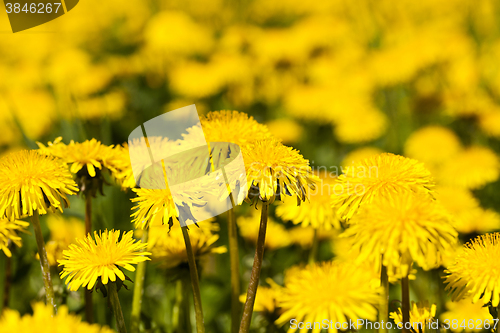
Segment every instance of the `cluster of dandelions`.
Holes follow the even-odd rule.
[[[120,332],[127,330],[117,293],[129,279],[125,271],[136,271],[130,328],[136,333],[141,323],[141,302],[146,262],[151,258],[160,268],[179,275],[179,293],[192,289],[197,332],[205,332],[197,261],[209,254],[229,252],[231,271],[231,332],[249,332],[254,310],[262,314],[271,325],[288,327],[292,319],[310,323],[327,320],[340,323],[361,319],[387,321],[391,319],[400,326],[434,322],[437,308],[427,302],[410,303],[410,280],[418,279],[417,266],[426,271],[447,265],[446,282],[454,300],[477,302],[496,308],[500,301],[500,288],[496,284],[496,260],[499,247],[498,234],[485,235],[467,244],[462,251],[457,251],[456,213],[442,200],[441,183],[447,184],[444,177],[433,177],[427,167],[434,156],[422,157],[426,165],[413,159],[368,149],[358,154],[338,178],[314,170],[298,151],[284,145],[263,126],[243,113],[223,111],[211,113],[201,119],[206,137],[213,140],[239,144],[245,163],[248,194],[247,200],[260,214],[237,220],[234,207],[228,214],[229,249],[217,245],[219,226],[209,220],[189,229],[180,224],[178,207],[168,187],[137,188],[126,145],[106,146],[95,140],[66,144],[59,138],[36,151],[23,151],[6,156],[0,162],[0,247],[10,257],[12,245],[22,246],[19,234],[29,225],[21,220],[29,216],[35,232],[48,306],[35,305],[35,316],[18,317],[14,312],[6,312],[0,322],[12,325],[27,325],[37,318],[51,322],[42,312],[54,312],[57,307],[51,282],[50,268],[57,260],[61,278],[66,278],[67,290],[98,290],[108,297]],[[123,189],[132,188],[137,197],[131,199],[134,205],[131,220],[141,241],[134,239],[133,232],[92,230],[92,201],[108,183],[106,173]],[[81,192],[85,203],[85,234],[71,241],[55,234],[46,249],[40,228],[39,215],[63,211],[69,204],[67,196]],[[260,281],[264,252],[293,245],[310,246],[309,264],[294,266],[284,272],[283,286],[267,278],[265,287]],[[241,295],[237,225],[241,236],[255,244],[256,251],[246,294]],[[329,238],[343,247],[336,259],[318,262],[318,242]],[[190,330],[189,299],[180,297],[174,324],[178,330]],[[389,284],[401,283],[401,308],[389,314]],[[87,326],[68,314],[65,307],[59,307],[59,313],[51,319],[55,322],[76,321],[68,326],[99,330],[98,326]],[[276,202],[276,216],[301,226],[290,229],[268,217],[269,206]],[[193,203],[191,207],[204,203],[195,190],[186,189],[181,200]],[[152,138],[148,144],[176,148],[167,138]],[[85,320],[92,322],[92,298],[85,298]],[[62,229],[61,223],[70,224],[65,218],[49,222],[49,228]],[[490,172],[483,183],[498,177]],[[409,154],[419,154],[412,143]],[[199,135],[194,129],[188,135]]]

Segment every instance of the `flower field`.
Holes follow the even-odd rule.
[[[500,2],[492,0],[398,0],[338,0],[309,2],[293,0],[167,0],[85,0],[59,18],[29,30],[11,34],[7,13],[0,16],[0,332],[264,333],[297,332],[500,332]]]

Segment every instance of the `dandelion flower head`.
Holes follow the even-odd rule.
[[[410,322],[412,330],[416,332],[424,332],[429,331],[429,325],[437,319],[435,319],[436,313],[436,304],[429,306],[428,302],[420,302],[418,303],[412,302],[410,313]],[[399,329],[403,327],[402,311],[400,307],[396,312],[391,312],[389,317],[394,320]]]
[[[63,259],[59,261],[59,266],[62,266],[61,278],[66,278],[66,282],[70,290],[74,291],[78,290],[81,286],[86,287],[91,290],[99,278],[101,283],[105,285],[110,281],[114,282],[117,278],[124,282],[125,276],[120,267],[130,271],[135,271],[134,264],[150,259],[146,256],[152,254],[145,251],[147,244],[142,243],[133,239],[133,231],[124,232],[120,240],[120,230],[106,230],[100,233],[94,232],[94,238],[89,234],[85,239],[77,239],[76,244],[71,244],[68,250],[63,251]]]
[[[415,160],[389,153],[384,153],[377,156],[365,159],[348,167],[343,174],[338,177],[333,189],[333,193],[331,197],[333,207],[338,209],[337,212],[342,219],[350,219],[358,210],[363,205],[371,202],[377,197],[395,198],[405,191],[415,193],[421,192],[425,193],[429,193],[432,189],[434,185],[433,179],[429,171],[425,168],[423,164]]]
[[[0,160],[0,218],[5,218],[12,220],[34,215],[36,212],[41,215],[58,210],[62,212],[64,208],[69,207],[69,201],[67,195],[75,194],[78,190],[66,165],[54,157],[44,156],[33,150],[30,151],[24,150],[7,155]]]
[[[9,248],[9,242],[13,242],[16,246],[21,247],[22,245],[22,240],[20,236],[19,237],[19,232],[25,232],[29,225],[29,223],[22,221],[18,220],[10,221],[7,219],[0,219],[0,251],[1,249],[8,258],[12,256],[11,250]]]

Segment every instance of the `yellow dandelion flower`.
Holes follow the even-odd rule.
[[[436,322],[435,315],[436,317],[436,305],[433,303],[430,307],[428,302],[417,302],[419,303],[412,302],[410,313],[410,327],[412,332],[428,332],[432,330],[428,328],[432,326],[432,323]],[[396,312],[390,312],[390,318],[393,319],[400,330],[403,326],[402,311],[400,307]]]
[[[91,324],[81,321],[80,317],[69,313],[67,306],[63,305],[58,307],[57,314],[54,315],[53,309],[50,305],[46,305],[42,303],[33,303],[33,314],[28,314],[21,317],[19,313],[15,310],[9,309],[4,309],[0,321],[0,333],[17,332],[25,332],[52,333],[64,332],[81,333],[113,333],[116,331],[104,326],[102,327],[96,324]]]
[[[286,228],[269,217],[268,220],[266,237],[265,242],[265,249],[274,250],[286,247],[291,244],[290,236]],[[260,215],[257,210],[253,209],[251,215],[246,217],[238,217],[237,223],[241,236],[249,243],[253,245],[257,243],[259,228]]]
[[[0,217],[4,217],[10,220],[19,219],[27,216],[31,216],[37,211],[40,215],[45,214],[49,211],[54,212],[58,210],[62,212],[64,208],[69,207],[69,201],[67,195],[75,194],[78,190],[67,167],[61,161],[51,157],[41,155],[35,150],[28,151],[24,150],[3,157],[0,161]]]
[[[393,198],[406,191],[411,192],[420,192],[429,193],[434,185],[432,177],[429,171],[425,168],[423,164],[415,160],[388,153],[383,154],[366,159],[348,167],[337,179],[337,183],[333,187],[332,203],[333,207],[338,209],[337,214],[343,219],[350,219],[362,205],[369,203],[375,198],[380,197]]]
[[[341,115],[338,120],[335,121],[335,127],[334,132],[336,136],[341,142],[348,143],[356,143],[370,141],[377,139],[384,133],[388,125],[387,115],[369,105],[362,105],[362,109],[353,109],[346,113]],[[363,118],[362,122],[358,121]]]
[[[447,311],[441,314],[440,320],[447,325],[450,325],[450,330],[453,332],[481,332],[485,327],[484,323],[488,321],[491,326],[495,326],[487,307],[485,307],[479,303],[472,303],[472,299],[465,299],[457,302],[447,302],[446,305]]]
[[[431,167],[438,165],[450,159],[458,153],[462,149],[460,141],[457,135],[451,130],[447,128],[439,126],[427,126],[412,133],[405,143],[405,154],[409,157],[420,161]]]
[[[52,214],[47,217],[47,222],[50,232],[50,240],[45,245],[48,260],[50,266],[58,266],[58,260],[63,259],[63,252],[69,248],[70,244],[75,243],[77,238],[83,239],[85,236],[85,226],[82,220],[74,217],[66,217],[56,214]]]
[[[445,272],[448,274],[445,278],[446,287],[452,294],[452,301],[459,300],[471,296],[473,304],[477,302],[481,299],[483,304],[487,304],[491,301],[492,306],[495,307],[500,303],[500,268],[498,260],[500,253],[500,233],[489,233],[491,234],[482,235],[467,243],[459,253],[455,259],[454,263],[449,266]]]
[[[438,263],[438,252],[447,250],[456,242],[457,234],[450,222],[449,216],[442,206],[437,203],[425,194],[416,195],[411,193],[390,198],[381,198],[366,206],[356,215],[352,218],[350,227],[344,232],[343,237],[354,237],[353,244],[354,251],[359,251],[358,262],[377,261],[383,255],[382,264],[387,267],[388,274],[391,279],[405,277],[410,271],[412,262],[416,262],[421,267],[426,270],[436,267]]]
[[[384,152],[380,149],[375,147],[370,147],[366,146],[368,147],[363,147],[350,152],[346,155],[341,163],[341,164],[344,168],[347,167],[351,166],[356,163],[358,163],[367,158],[370,158],[374,156],[382,154]]]
[[[479,115],[479,125],[484,132],[488,135],[496,138],[500,137],[500,110],[498,108],[494,111]]]
[[[278,205],[276,209],[276,215],[285,221],[291,221],[295,224],[300,224],[304,227],[311,226],[316,229],[322,229],[329,230],[333,228],[340,229],[341,227],[340,221],[336,213],[331,207],[331,196],[333,193],[333,186],[336,178],[332,177],[329,173],[324,172],[317,173],[319,180],[314,190],[309,191],[309,200],[303,202],[298,205],[296,200],[285,198],[282,204]]]
[[[257,197],[263,201],[269,201],[271,204],[277,197],[280,201],[283,195],[293,196],[297,196],[297,200],[305,201],[309,189],[314,189],[317,177],[313,175],[308,160],[304,159],[300,153],[296,150],[285,146],[279,141],[273,138],[263,140],[254,142],[246,147],[242,150],[247,172],[247,177],[249,192],[249,198],[253,199]]]
[[[242,146],[257,140],[262,140],[271,136],[270,135],[269,131],[265,125],[260,124],[251,116],[245,113],[236,111],[228,111],[227,110],[210,112],[205,116],[200,116],[200,121],[208,142],[228,142],[235,143]]]
[[[314,322],[321,322],[326,318],[334,323],[348,323],[348,320],[366,319],[374,321],[377,317],[377,308],[380,301],[380,289],[376,274],[372,274],[368,271],[351,263],[340,263],[336,261],[316,264],[302,269],[296,269],[293,274],[288,274],[280,298],[280,303],[283,313],[275,323],[282,325],[294,319],[305,324],[314,325]],[[315,333],[320,332],[320,328],[316,326],[310,326]],[[335,325],[331,325],[330,331],[337,332]],[[297,329],[290,328],[288,332],[295,332]]]
[[[292,119],[286,118],[281,119],[277,119],[266,123],[266,125],[272,135],[282,140],[283,143],[289,144],[297,142],[301,139],[304,131],[303,127],[296,121]]]
[[[21,237],[17,234],[20,232],[24,232],[29,225],[29,223],[22,221],[18,220],[10,221],[7,219],[0,219],[0,248],[6,256],[11,257],[12,254],[9,248],[9,241],[20,247],[22,246],[22,241]]]
[[[497,155],[490,149],[485,147],[475,146],[466,149],[459,153],[452,159],[444,163],[437,174],[437,179],[442,185],[464,187],[470,189],[478,189],[489,183],[496,181],[500,175],[500,161]]]
[[[133,231],[124,232],[120,240],[120,230],[105,231],[100,233],[94,232],[95,241],[89,233],[85,239],[77,239],[77,244],[71,244],[68,250],[63,251],[63,259],[59,261],[59,265],[64,267],[61,273],[61,279],[66,277],[66,282],[70,290],[74,291],[78,290],[81,286],[91,290],[99,278],[101,283],[105,285],[110,281],[116,281],[117,278],[124,282],[125,276],[120,267],[130,271],[136,271],[132,265],[150,259],[145,256],[152,254],[144,251],[147,246],[139,241],[135,242],[133,238]]]
[[[137,197],[130,200],[133,202],[137,202],[136,206],[132,208],[136,210],[131,216],[136,229],[144,229],[158,220],[163,222],[160,224],[172,224],[171,221],[179,216],[173,198],[169,189],[166,189],[132,189],[137,195]]]
[[[172,268],[188,262],[186,248],[180,225],[176,223],[170,230],[168,226],[159,224],[152,224],[149,230],[148,251],[152,252],[152,260],[159,263],[163,268]],[[227,252],[225,246],[215,246],[219,238],[218,232],[220,230],[218,225],[207,220],[200,228],[196,227],[190,228],[189,236],[195,258],[199,259],[211,253],[218,254]]]
[[[120,157],[119,150],[113,149],[114,145],[108,147],[95,139],[87,140],[81,143],[76,143],[72,140],[68,145],[64,144],[60,136],[53,142],[49,142],[47,146],[37,142],[40,153],[50,155],[60,158],[69,165],[71,173],[75,174],[80,189],[85,192],[89,192],[94,198],[98,189],[102,194],[102,186],[105,182],[101,172],[108,170],[114,175],[119,173],[121,169],[123,160]]]

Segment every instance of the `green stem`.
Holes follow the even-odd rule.
[[[191,279],[194,301],[196,320],[197,333],[205,333],[203,314],[199,281],[197,269],[195,259],[187,229],[187,227],[181,227],[185,243],[188,261]]]
[[[190,316],[191,310],[189,298],[187,296],[190,292],[190,280],[186,279],[185,277],[181,277],[177,282],[176,291],[176,304],[174,305],[173,322],[174,332],[181,333],[191,333],[192,331],[191,320]]]
[[[260,226],[252,270],[245,303],[239,333],[248,333],[250,328],[251,320],[260,277],[260,273],[262,268],[264,250],[268,216],[268,204],[263,201],[261,216]]]
[[[229,245],[230,258],[231,280],[231,332],[236,333],[238,332],[241,307],[239,297],[241,291],[239,263],[239,254],[237,234],[236,221],[234,210],[232,207],[228,212],[228,223]]]
[[[405,333],[409,333],[411,332],[409,328],[410,326],[410,309],[409,280],[407,275],[406,277],[402,278],[401,282],[402,290],[402,313],[403,325],[402,332]]]
[[[317,259],[319,242],[318,239],[318,229],[315,228],[314,231],[311,249],[309,253],[309,257],[308,260],[309,264],[311,264],[315,263]]]
[[[384,325],[381,324],[379,331],[379,333],[384,333],[388,332],[386,325],[389,319],[389,283],[387,271],[386,267],[381,263],[381,273],[380,278],[382,289],[382,297],[381,301],[379,305],[379,323],[384,323]]]
[[[86,236],[92,233],[92,196],[87,192],[85,199],[85,232]],[[84,292],[85,300],[85,317],[87,322],[91,324],[94,322],[93,299],[93,295],[89,289],[85,288]]]
[[[9,308],[10,292],[11,285],[12,281],[12,258],[8,256],[5,256],[5,276],[4,287],[3,300],[2,311],[8,308]],[[11,251],[11,253],[13,248],[11,240],[8,245],[8,246]]]
[[[116,282],[111,282],[111,281],[107,284],[108,288],[108,296],[109,300],[113,313],[115,317],[118,330],[119,333],[125,333],[127,332],[124,319],[123,314],[120,303],[117,290]]]
[[[146,261],[138,263],[137,267],[133,295],[133,299],[131,317],[131,332],[135,333],[139,332],[141,312],[142,301],[144,286],[144,282],[146,270]],[[141,240],[142,243],[146,243],[148,240],[148,229],[144,229],[143,234]]]
[[[56,314],[57,312],[57,308],[55,303],[55,299],[53,287],[50,272],[50,266],[47,258],[47,254],[45,249],[45,245],[40,224],[38,211],[35,210],[33,216],[30,217],[33,226],[39,254],[42,274],[45,289],[46,297],[47,304],[51,306]]]

